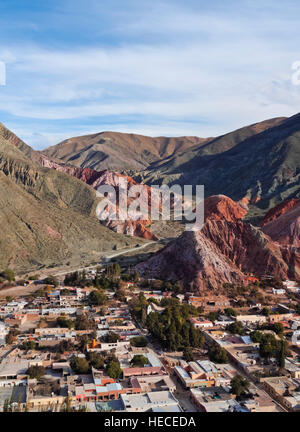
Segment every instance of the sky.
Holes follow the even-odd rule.
[[[42,149],[71,137],[109,130],[113,131],[137,133],[153,136],[170,136],[195,135],[203,137],[217,136],[243,126],[274,117],[290,116],[300,111],[300,87],[292,83],[292,64],[300,60],[300,2],[296,0],[279,1],[275,0],[105,0],[0,0],[0,61],[6,64],[6,86],[0,86],[0,121],[35,149]]]

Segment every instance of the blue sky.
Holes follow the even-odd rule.
[[[0,86],[0,121],[35,148],[42,149],[69,137],[108,130],[139,133],[155,136],[163,135],[174,136],[185,135],[214,136],[254,122],[277,116],[288,116],[300,111],[300,87],[291,84],[292,63],[300,60],[300,37],[299,28],[300,4],[298,0],[279,1],[275,0],[211,0],[167,0],[163,1],[133,0],[0,0],[0,60],[7,64],[7,86]]]

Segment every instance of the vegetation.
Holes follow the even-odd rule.
[[[15,274],[13,270],[9,269],[6,269],[0,272],[0,278],[6,281],[11,282],[15,281]]]
[[[226,326],[226,330],[233,334],[244,335],[245,333],[245,328],[241,321],[235,321],[235,322]]]
[[[100,369],[104,368],[105,362],[105,358],[101,355],[98,353],[93,352],[89,352],[88,354],[87,352],[87,361],[88,361],[90,366],[94,367],[96,369]]]
[[[75,325],[73,320],[66,317],[59,317],[58,319],[57,317],[56,325],[59,327],[63,328],[67,328],[71,329],[74,328],[74,324]]]
[[[145,356],[141,355],[135,355],[131,361],[130,363],[132,367],[143,367],[148,363],[148,359]]]
[[[261,357],[268,360],[273,357],[276,358],[278,363],[280,367],[284,367],[285,359],[286,355],[288,351],[288,345],[287,341],[282,339],[278,339],[271,333],[264,333],[259,331],[251,332],[251,338],[254,342],[259,343],[259,352]]]
[[[116,359],[112,359],[108,364],[106,370],[106,372],[110,378],[116,379],[120,378],[122,374],[122,370],[119,363]]]
[[[240,375],[236,375],[231,381],[231,393],[239,397],[244,394],[247,393],[248,390],[250,385],[249,381],[247,379]]]
[[[51,275],[49,276],[43,280],[43,283],[47,285],[52,285],[56,287],[60,286],[59,285],[59,282],[57,278]]]
[[[45,374],[45,369],[43,366],[39,366],[35,365],[28,368],[27,373],[31,379],[36,379],[39,381]]]
[[[22,345],[22,349],[26,350],[24,351],[34,350],[36,347],[36,343],[33,341],[24,341]]]
[[[131,304],[132,308],[132,314],[146,326],[150,332],[152,336],[156,338],[166,349],[173,351],[181,350],[187,347],[201,348],[204,342],[204,338],[201,332],[192,326],[189,320],[190,317],[199,315],[196,308],[187,304],[182,304],[176,299],[163,299],[159,305],[165,308],[162,313],[152,312],[147,316],[147,308],[149,303],[142,294],[141,296]]]
[[[104,342],[109,343],[116,343],[121,340],[121,338],[119,334],[111,331],[112,332],[110,332],[102,338]]]
[[[142,336],[136,336],[138,337],[131,338],[130,341],[131,346],[138,347],[146,347],[148,344],[148,339]]]
[[[78,357],[73,357],[70,364],[73,371],[77,374],[88,374],[90,370],[90,366],[88,361],[84,358]]]
[[[96,327],[96,325],[93,319],[91,319],[85,314],[79,315],[81,316],[76,317],[75,324],[75,329],[78,330],[84,330],[95,329]]]
[[[215,345],[209,349],[209,359],[214,362],[222,364],[223,363],[228,363],[228,358],[226,350],[219,346]]]
[[[89,296],[89,302],[91,305],[102,306],[107,302],[107,298],[104,292],[105,291],[100,290],[98,291],[92,291]]]

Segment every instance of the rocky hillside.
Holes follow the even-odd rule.
[[[137,185],[137,183],[130,177],[122,175],[116,172],[112,172],[107,170],[101,171],[97,171],[90,168],[85,168],[73,167],[69,165],[65,165],[58,163],[53,160],[48,158],[44,155],[40,155],[39,163],[43,166],[47,167],[74,177],[80,180],[94,188],[97,192],[99,186],[105,185],[114,186],[118,200],[119,198],[119,194],[123,184],[125,185],[124,180],[126,181],[126,193],[131,186]],[[156,235],[152,233],[148,227],[151,223],[147,213],[144,218],[140,216],[139,220],[128,220],[127,215],[123,214],[119,206],[117,204],[118,220],[114,220],[112,217],[116,211],[112,201],[111,205],[107,206],[105,210],[108,214],[107,219],[102,221],[102,224],[118,233],[127,235],[140,237],[149,240],[157,240]],[[149,207],[150,191],[148,187],[146,187],[142,198],[148,210]]]
[[[161,137],[155,138],[134,134],[130,134],[111,132],[101,132],[103,133],[72,138],[64,141],[55,146],[49,148],[43,152],[46,156],[58,159],[65,163],[84,168],[88,167],[98,171],[108,170],[115,171],[138,171],[144,169],[154,162],[178,153],[195,146],[201,146],[209,140],[196,137],[185,137],[173,138]]]
[[[283,247],[273,241],[259,229],[248,223],[243,222],[242,218],[245,214],[244,210],[236,203],[224,196],[208,197],[205,223],[202,230],[194,232],[185,232],[176,240],[168,245],[144,263],[138,265],[138,270],[144,275],[171,280],[180,280],[191,285],[194,290],[218,289],[224,283],[232,283],[243,284],[247,282],[247,273],[253,273],[257,275],[270,274],[282,278],[300,278],[300,263],[298,254],[291,248]]]
[[[97,202],[96,193],[92,188],[81,181],[64,173],[40,166],[39,161],[40,155],[29,147],[4,127],[0,124],[0,223],[2,228],[0,234],[0,268],[10,266],[19,271],[28,270],[60,263],[70,262],[74,263],[89,262],[97,260],[103,251],[109,251],[115,248],[130,246],[134,247],[137,241],[129,237],[119,235],[100,225],[95,213]]]
[[[273,240],[285,246],[292,246],[298,249],[300,255],[300,199],[291,199],[284,202],[269,211],[266,215],[262,222],[262,228],[263,232],[270,236]]]
[[[264,212],[285,199],[299,197],[300,147],[300,115],[287,119],[275,119],[242,129],[215,139],[199,148],[193,148],[166,160],[152,164],[147,170],[140,174],[140,179],[148,183],[155,182],[190,184],[205,184],[206,196],[224,194],[237,201],[243,199],[245,203],[254,205]]]

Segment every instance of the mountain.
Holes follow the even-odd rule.
[[[168,138],[152,138],[139,135],[104,132],[99,134],[76,138],[72,138],[44,151],[43,155],[83,168],[88,167],[99,171],[106,169],[123,172],[131,175],[138,183],[155,184],[204,184],[206,196],[222,194],[229,196],[236,201],[242,201],[250,206],[248,214],[249,220],[260,217],[269,209],[286,199],[299,197],[300,141],[300,114],[289,118],[280,117],[253,124],[216,138],[205,139],[194,137]]]
[[[300,199],[292,199],[285,201],[269,211],[265,216],[261,224],[263,232],[270,236],[272,240],[286,246],[292,246],[299,249],[299,255],[300,253]]]
[[[208,289],[219,289],[224,283],[247,284],[247,275],[253,273],[259,275],[269,274],[281,278],[300,278],[300,262],[299,257],[291,248],[283,248],[272,240],[259,229],[241,219],[246,214],[241,206],[225,196],[213,196],[205,200],[206,217],[204,226],[201,230],[184,232],[179,238],[172,242],[145,262],[136,266],[142,275],[175,281],[179,280],[189,284],[196,291],[204,291]]]
[[[54,160],[48,158],[41,154],[39,162],[41,165],[58,171],[74,177],[93,187],[93,189],[98,190],[99,186],[107,185],[115,188],[117,198],[123,185],[126,180],[126,193],[130,187],[138,185],[132,178],[118,173],[106,170],[102,171],[97,171],[90,168],[83,168],[75,167],[58,163]],[[113,217],[115,209],[112,201],[111,205],[107,206],[105,210],[109,213],[107,220],[103,220],[102,224],[108,227],[114,231],[123,234],[140,237],[149,240],[157,240],[156,235],[149,230],[148,227],[151,223],[148,216],[148,211],[144,218],[139,218],[139,220],[128,220],[127,215],[121,212],[120,206],[116,206],[119,213],[119,219],[114,221]],[[150,188],[145,187],[142,198],[147,208],[149,207],[150,193]]]
[[[205,184],[206,197],[217,194],[224,194],[237,201],[242,200],[250,205],[254,205],[263,212],[286,199],[300,197],[299,184],[300,160],[300,114],[287,119],[279,118],[244,128],[234,132],[215,139],[198,148],[193,148],[171,158],[153,164],[140,175],[141,179],[149,184],[153,182],[189,184]]]
[[[95,213],[98,200],[95,191],[85,183],[62,172],[40,166],[42,156],[33,150],[0,123],[0,222],[1,226],[0,239],[0,267],[10,266],[18,271],[27,271],[41,267],[69,262],[74,263],[97,261],[102,251],[109,251],[116,248],[136,245],[136,241],[130,237],[116,234],[100,224]]]
[[[101,132],[103,133],[72,138],[66,140],[58,144],[43,151],[46,156],[58,159],[65,163],[84,168],[91,168],[98,171],[108,170],[113,171],[138,171],[147,168],[150,164],[195,146],[200,146],[206,143],[210,139],[206,139],[195,137],[186,137],[172,138],[162,137],[154,138],[135,134],[131,134],[111,132]]]

